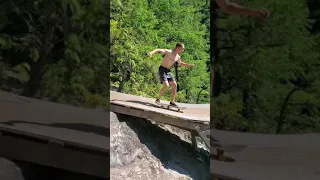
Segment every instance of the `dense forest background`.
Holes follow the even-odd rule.
[[[162,48],[173,49],[177,42],[183,42],[185,45],[185,50],[181,55],[182,61],[197,65],[192,69],[185,67],[172,67],[172,72],[176,79],[178,86],[178,90],[176,98],[176,102],[193,103],[209,103],[210,88],[209,63],[210,54],[209,49],[209,35],[210,15],[209,10],[210,4],[210,0],[202,0],[198,1],[188,0],[183,1],[177,0],[111,0],[111,20],[110,24],[111,28],[111,61],[110,66],[111,70],[110,74],[112,89],[121,92],[155,98],[157,97],[162,85],[159,80],[158,73],[158,68],[162,60],[161,54],[156,54],[150,59],[147,55],[147,53],[157,48]],[[170,87],[163,98],[170,101]]]
[[[151,59],[145,54],[156,48],[173,48],[176,42],[184,42],[187,47],[181,58],[186,62],[196,64],[194,69],[178,67],[178,79],[179,91],[177,97],[177,102],[196,103],[209,103],[209,35],[210,21],[208,0],[197,1],[159,0],[139,0],[111,1],[111,21],[109,21],[109,1],[99,0],[35,0],[31,1],[13,0],[0,0],[0,88],[26,96],[46,99],[51,101],[89,107],[109,105],[109,74],[113,89],[122,92],[156,98],[161,87],[157,74],[158,67],[161,62],[161,55],[154,55]],[[265,22],[219,13],[218,26],[218,58],[216,62],[215,91],[218,93],[213,102],[213,116],[218,119],[216,128],[243,131],[274,133],[291,133],[320,131],[320,73],[319,69],[320,45],[320,0],[297,1],[283,0],[253,1],[239,0],[238,3],[253,7],[266,7],[272,12],[271,17]],[[109,49],[109,24],[111,33],[111,53]],[[166,95],[167,100],[170,96],[169,90]],[[177,69],[173,68],[174,75]]]
[[[32,0],[28,1],[20,0],[0,0],[0,89],[17,93],[24,96],[46,99],[51,101],[88,107],[103,106],[108,106],[109,102],[109,29],[110,25],[109,16],[109,2],[102,0]]]
[[[218,51],[215,68],[215,90],[217,94],[211,106],[213,107],[212,116],[216,120],[215,127],[221,129],[251,132],[276,133],[296,133],[320,131],[320,30],[320,0],[303,1],[279,0],[239,0],[238,3],[249,7],[260,8],[267,8],[271,13],[271,17],[264,22],[257,21],[243,17],[231,16],[219,12],[217,21],[218,33]]]

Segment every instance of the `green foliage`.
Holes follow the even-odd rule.
[[[158,94],[163,85],[159,83],[158,69],[162,59],[161,55],[155,54],[152,59],[147,58],[147,53],[152,50],[158,48],[163,48],[172,49],[178,41],[185,43],[185,51],[181,54],[182,61],[196,65],[194,69],[185,68],[183,67],[178,69],[178,85],[180,90],[177,94],[176,99],[179,102],[192,103],[209,103],[209,88],[203,89],[203,85],[208,85],[210,79],[207,70],[206,63],[209,59],[209,52],[208,41],[209,33],[208,22],[204,21],[209,18],[209,14],[207,11],[209,7],[207,1],[181,1],[175,0],[171,1],[157,0],[127,0],[123,1],[111,0],[111,7],[111,61],[110,65],[111,71],[110,77],[112,86],[121,92],[155,98]],[[170,100],[170,89],[169,89],[164,98]],[[173,67],[171,73],[176,74]],[[201,90],[200,97],[197,96]]]
[[[220,52],[217,64],[217,71],[222,75],[222,86],[221,95],[215,99],[214,107],[217,117],[219,126],[225,129],[240,130],[258,132],[295,133],[319,131],[320,120],[320,103],[318,87],[319,89],[319,77],[319,35],[313,34],[306,28],[309,23],[308,17],[310,12],[304,1],[288,1],[290,0],[278,1],[274,0],[268,1],[253,1],[243,0],[238,3],[251,7],[262,8],[262,5],[270,10],[272,15],[266,22],[258,22],[252,19],[248,19],[234,16],[226,17],[222,13],[218,22],[219,29],[218,40]]]
[[[7,0],[10,7],[5,9],[1,16],[0,35],[0,63],[5,65],[6,71],[19,74],[13,78],[6,78],[1,88],[11,91],[15,89],[23,95],[33,97],[45,98],[52,101],[88,107],[105,106],[109,103],[109,59],[108,55],[109,45],[109,38],[105,32],[109,27],[109,22],[107,18],[109,14],[108,2],[101,0],[88,1],[84,0],[44,1],[43,0],[27,1],[16,0],[12,1]]]

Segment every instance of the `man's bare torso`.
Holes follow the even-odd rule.
[[[177,53],[175,56],[171,50],[165,50],[164,56],[163,59],[161,66],[166,67],[164,68],[170,69],[173,64],[178,61],[179,57],[179,56]]]

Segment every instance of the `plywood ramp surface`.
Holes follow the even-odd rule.
[[[45,137],[79,145],[79,146],[88,147],[105,151],[109,151],[109,141],[110,133],[109,129],[110,117],[110,113],[102,110],[84,108],[61,104],[20,96],[10,93],[4,91],[0,91],[0,125],[1,129],[13,130],[30,135]]]
[[[208,104],[192,104],[176,103],[181,107],[185,107],[186,109],[181,110],[185,113],[175,112],[173,111],[160,108],[155,104],[155,99],[138,96],[111,91],[110,92],[110,98],[111,104],[123,106],[130,108],[133,108],[151,112],[165,115],[177,117],[177,118],[182,119],[193,121],[199,121],[199,123],[203,122],[205,123],[209,123],[210,121],[210,105]],[[169,104],[169,102],[163,101],[160,102]]]
[[[233,179],[242,180],[316,180],[320,179],[320,175],[319,168],[316,167],[304,166],[286,165],[286,166],[274,164],[267,164],[263,165],[259,164],[239,163],[229,163],[211,160],[211,174],[216,177],[220,177],[223,179],[230,179],[235,180]]]
[[[272,135],[248,133],[232,132],[217,130],[211,130],[211,158],[211,173],[217,175],[225,176],[242,179],[256,179],[289,180],[296,179],[311,180],[320,179],[320,155],[319,157],[320,147],[319,134],[276,135]],[[217,146],[220,146],[225,150],[224,154],[228,159],[231,158],[233,162],[229,162],[217,161],[216,156]]]
[[[299,148],[301,147],[306,148],[312,148],[316,147],[320,148],[320,143],[319,139],[320,137],[320,133],[300,134],[288,134],[284,135],[268,134],[246,133],[229,131],[225,131],[213,129],[211,129],[211,131],[210,135],[212,139],[220,142],[223,144],[225,143],[230,144],[253,145],[266,146],[270,146]]]

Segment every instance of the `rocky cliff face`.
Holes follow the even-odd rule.
[[[24,180],[24,179],[21,168],[16,164],[8,159],[0,157],[0,180]]]
[[[209,169],[210,165],[209,154],[206,150],[195,151],[189,142],[185,142],[190,138],[187,132],[167,126],[162,126],[162,128],[148,120],[122,115],[117,115],[111,112],[110,118],[110,164],[111,168],[110,175],[112,180],[161,180],[166,179],[175,180],[187,180],[191,179],[198,180],[205,180],[210,179]]]

